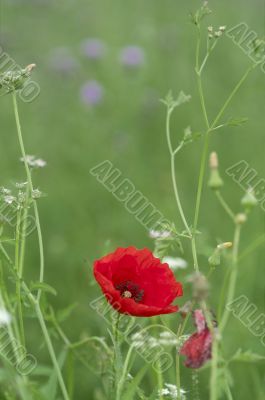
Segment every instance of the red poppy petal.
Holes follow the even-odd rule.
[[[172,301],[178,296],[182,296],[182,287],[180,283],[176,281],[173,273],[167,264],[161,264],[160,260],[154,257],[152,253],[147,249],[138,250],[132,246],[127,248],[119,248],[114,252],[98,260],[94,264],[94,275],[109,302],[121,313],[127,313],[134,316],[149,316],[170,313],[177,311],[179,307],[171,305]],[[138,287],[141,294],[140,299],[135,297],[131,298],[126,298],[122,297],[121,292],[115,288],[118,286],[127,282]]]

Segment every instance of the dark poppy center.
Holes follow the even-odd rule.
[[[138,303],[139,302],[143,299],[144,294],[144,290],[142,289],[140,289],[139,285],[136,284],[130,281],[125,281],[115,285],[115,289],[119,290],[121,294],[122,297],[126,298],[130,298],[134,299],[134,301]]]

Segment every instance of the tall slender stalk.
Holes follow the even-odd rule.
[[[30,196],[32,199],[34,212],[35,220],[37,231],[39,245],[40,263],[40,269],[39,278],[40,282],[43,282],[44,276],[44,251],[42,233],[37,203],[35,199],[31,197],[34,189],[33,186],[30,169],[27,162],[26,158],[26,154],[23,139],[19,115],[16,95],[16,91],[13,91],[12,95],[13,99],[13,104],[16,124],[17,130],[18,138],[23,159],[25,168],[30,192]],[[38,294],[38,300],[41,296],[41,289],[39,289]]]
[[[64,400],[69,400],[69,396],[64,381],[51,340],[40,306],[41,289],[38,291],[37,298],[34,297],[23,280],[23,269],[25,245],[26,245],[25,225],[23,225],[22,231],[23,235],[23,240],[20,248],[23,258],[19,260],[19,242],[17,239],[16,262],[15,261],[16,268],[16,272],[21,285],[26,293],[30,301],[33,305],[43,333],[47,348],[51,357]],[[12,94],[16,125],[19,143],[23,159],[27,177],[28,190],[27,192],[31,200],[32,200],[38,237],[40,260],[40,272],[39,276],[40,282],[43,282],[44,274],[44,254],[43,241],[38,208],[36,201],[32,195],[34,190],[32,181],[31,172],[26,159],[26,154],[23,140],[16,96],[16,92],[14,90]],[[12,264],[12,261],[5,251],[4,252],[7,258],[8,262]],[[23,216],[27,218],[27,212],[25,212]],[[23,317],[21,311],[21,318],[23,323]],[[26,221],[23,222],[26,224]],[[20,220],[19,225],[20,227]]]
[[[170,123],[171,115],[173,110],[169,109],[167,110],[166,127],[166,134],[168,146],[170,154],[171,170],[172,183],[175,197],[177,205],[182,221],[187,232],[190,237],[192,236],[191,232],[184,213],[180,199],[176,180],[175,167],[175,153],[171,141],[170,127]]]

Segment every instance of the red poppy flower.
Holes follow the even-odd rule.
[[[184,344],[180,350],[180,354],[185,355],[186,357],[185,365],[190,368],[200,368],[207,360],[211,359],[212,335],[206,323],[205,318],[201,310],[195,310],[193,315],[197,329],[197,332],[190,336],[188,340]]]
[[[161,263],[159,259],[154,257],[152,253],[147,249],[139,250],[133,247],[119,248],[114,252],[94,262],[94,275],[107,299],[118,312],[127,314],[133,316],[147,317],[162,314],[174,313],[178,310],[177,306],[171,304],[175,298],[182,295],[182,285],[176,280],[167,263]]]

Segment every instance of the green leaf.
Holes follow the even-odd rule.
[[[122,400],[132,400],[134,399],[134,395],[137,391],[140,383],[150,366],[151,365],[147,364],[142,368],[141,368],[139,372],[136,375],[133,380],[127,387],[128,387],[125,393],[122,398],[124,399]]]
[[[174,109],[175,108],[189,101],[190,101],[191,97],[190,95],[187,95],[182,91],[181,90],[176,100],[174,99],[171,90],[167,95],[165,99],[161,99],[161,102],[167,106],[170,111],[173,111]]]
[[[241,126],[247,122],[248,120],[248,118],[243,117],[240,117],[236,118],[231,118],[227,121],[225,125],[228,126],[236,127],[237,126]]]
[[[40,289],[44,292],[47,292],[53,294],[55,297],[57,294],[57,293],[55,289],[50,285],[46,283],[42,282],[32,282],[30,286],[31,291],[36,291]]]
[[[56,316],[56,320],[57,318],[58,322],[62,322],[69,318],[73,311],[77,306],[77,303],[74,303],[65,308],[61,310],[57,311]]]
[[[56,397],[58,385],[57,373],[56,372],[54,368],[47,383],[41,388],[41,392],[45,397],[48,400],[56,400]],[[61,371],[65,362],[67,354],[67,349],[63,349],[58,357],[58,364],[59,364]]]
[[[239,349],[230,360],[230,362],[236,361],[243,362],[256,362],[265,361],[265,356],[254,353],[248,350],[244,352],[242,352],[242,349]]]

